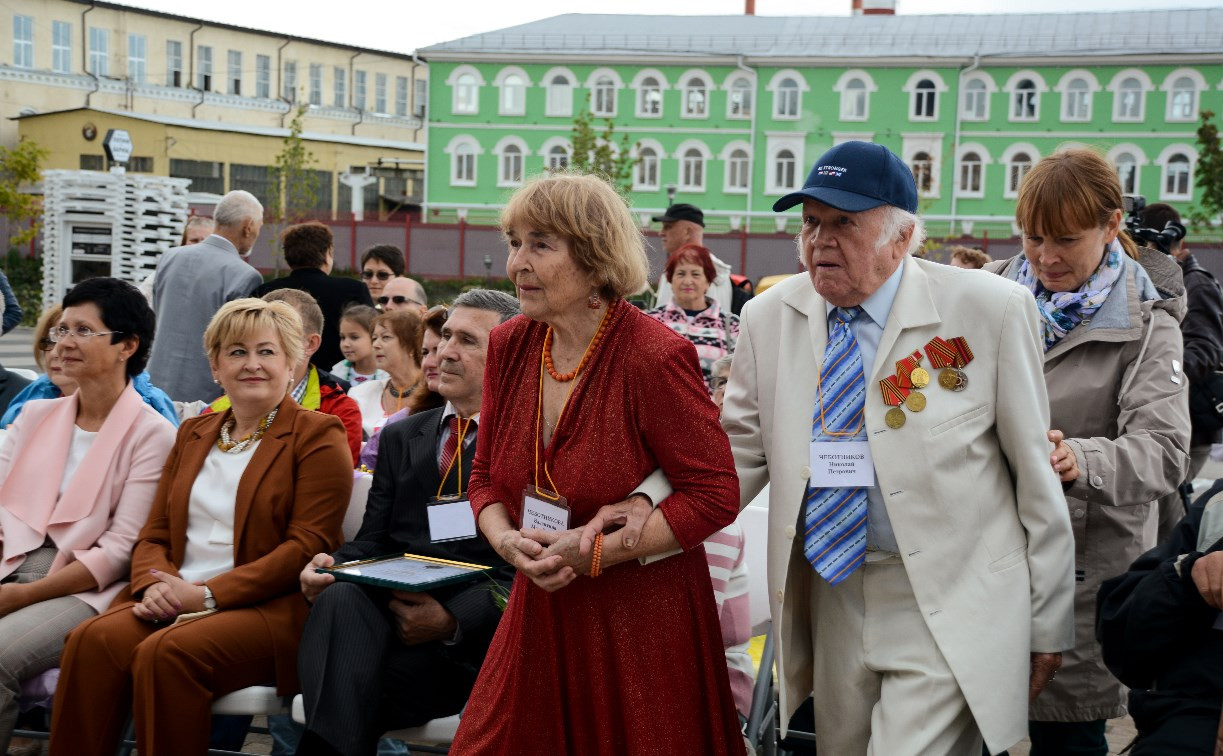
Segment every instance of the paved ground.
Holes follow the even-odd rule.
[[[19,327],[0,338],[0,365],[9,369],[25,369],[36,370],[32,352],[33,344],[33,328],[27,327]]]

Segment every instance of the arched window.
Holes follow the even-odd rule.
[[[729,117],[751,117],[753,104],[753,84],[748,78],[740,77],[733,82],[728,97]]]
[[[1026,152],[1017,152],[1011,158],[1008,165],[1007,186],[1006,188],[1008,193],[1013,194],[1017,193],[1023,179],[1033,166],[1033,158]]]
[[[1127,152],[1116,155],[1115,165],[1123,194],[1138,194],[1138,162],[1136,156]]]
[[[935,119],[937,110],[937,91],[935,83],[928,79],[922,79],[916,85],[912,93],[911,118],[916,119]]]
[[[553,76],[548,83],[547,100],[547,114],[553,116],[572,116],[573,86],[569,78],[562,74],[558,74]]]
[[[474,184],[476,180],[476,157],[475,148],[469,143],[464,142],[457,145],[452,154],[452,184]]]
[[[638,153],[638,160],[636,168],[636,176],[635,189],[642,190],[658,189],[659,183],[659,159],[657,151],[651,147],[642,147]]]
[[[652,76],[641,80],[639,94],[638,109],[638,116],[659,116],[662,112],[662,104],[663,100],[661,87],[658,80]]]
[[[727,176],[725,181],[727,190],[747,190],[749,186],[749,180],[750,158],[747,151],[742,149],[736,149],[731,152],[726,161]]]
[[[502,150],[500,157],[500,166],[499,185],[516,185],[522,183],[523,173],[523,152],[517,144],[508,144]]]
[[[592,95],[593,109],[593,115],[607,117],[616,115],[616,83],[610,76],[601,76],[596,80]]]
[[[686,150],[681,157],[681,189],[704,191],[705,187],[705,157],[699,149],[693,147]]]
[[[1165,165],[1164,190],[1163,197],[1173,199],[1177,198],[1188,199],[1191,193],[1191,159],[1183,153],[1177,153],[1168,158]]]
[[[980,155],[976,152],[971,151],[965,153],[961,159],[959,182],[959,189],[962,194],[968,194],[979,195],[983,193],[983,162]]]
[[[1169,95],[1168,120],[1191,121],[1197,118],[1197,88],[1192,78],[1185,76],[1177,78],[1173,83]]]
[[[684,115],[688,117],[703,117],[707,114],[708,94],[706,83],[698,77],[693,76],[684,84]]]
[[[500,115],[520,115],[525,113],[525,99],[526,91],[525,80],[519,74],[508,74],[501,83],[501,102]]]
[[[1085,79],[1075,78],[1067,84],[1063,93],[1063,106],[1062,115],[1064,120],[1071,121],[1085,121],[1090,120],[1091,110],[1091,99],[1092,95],[1089,83]]]
[[[986,83],[980,79],[971,79],[964,86],[963,118],[967,120],[986,120],[988,115],[988,101],[989,93]]]
[[[800,88],[798,82],[791,78],[787,77],[778,84],[774,96],[774,116],[780,118],[797,118],[799,114]]]
[[[560,145],[555,145],[548,150],[547,161],[548,169],[552,171],[564,170],[568,166],[569,160],[568,152],[564,146]]]
[[[1038,93],[1036,84],[1030,79],[1022,79],[1016,85],[1012,94],[1011,120],[1036,120],[1038,111]]]
[[[478,99],[479,87],[476,77],[468,72],[459,76],[455,83],[453,109],[455,113],[472,114],[478,113]]]
[[[1141,121],[1143,117],[1145,90],[1141,81],[1135,77],[1128,77],[1121,82],[1115,94],[1116,101],[1115,106],[1115,119],[1119,121]]]
[[[784,189],[796,187],[797,163],[794,153],[788,149],[782,149],[777,152],[774,161],[774,178],[776,187]]]
[[[910,167],[913,174],[919,194],[927,194],[931,192],[933,183],[932,162],[931,156],[926,152],[920,151],[915,153],[910,161]]]
[[[868,100],[868,93],[866,84],[862,79],[854,78],[847,81],[841,94],[841,120],[865,120],[867,116]]]

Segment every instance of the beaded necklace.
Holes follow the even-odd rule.
[[[551,350],[553,331],[549,325],[546,334],[543,349],[543,359],[547,372],[552,379],[561,383],[573,381],[581,371],[589,358],[597,348],[603,337],[609,317],[615,308],[616,303],[611,301],[595,333],[582,356],[576,368],[570,373],[560,374],[555,370]]]
[[[235,442],[230,435],[230,431],[236,424],[236,418],[232,416],[222,425],[217,445],[222,452],[232,454],[239,454],[247,450],[255,443],[260,440],[276,417],[279,407],[273,409],[270,413],[260,420],[256,431]]]

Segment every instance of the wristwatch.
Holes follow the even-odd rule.
[[[205,585],[203,586],[204,598],[203,603],[205,610],[215,610],[217,607],[217,603],[210,589]]]

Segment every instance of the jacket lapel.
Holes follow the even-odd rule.
[[[870,374],[870,383],[876,383],[885,375],[894,371],[894,363],[891,353],[897,341],[904,331],[941,322],[933,293],[930,289],[929,278],[921,266],[921,261],[906,257],[899,287],[877,349],[875,361]]]
[[[180,565],[185,555],[186,538],[189,516],[191,490],[207,457],[217,440],[220,427],[225,417],[224,413],[203,415],[201,420],[193,425],[191,435],[184,440],[179,464],[166,501],[178,504],[167,512],[168,527],[171,535],[171,553],[176,565]]]
[[[814,375],[818,376],[827,342],[827,317],[825,301],[818,295],[808,277],[807,283],[786,294],[782,301],[806,318],[812,359],[812,363],[817,367]]]
[[[286,450],[296,422],[296,414],[308,410],[301,410],[291,396],[287,394],[279,406],[276,418],[261,440],[240,480],[236,494],[233,531],[235,551],[242,540],[242,534],[256,499],[256,492],[281,454]]]
[[[79,404],[79,398],[74,395],[57,401],[56,405],[29,428],[26,437],[30,439],[37,439],[37,443],[28,443],[15,450],[15,458],[8,475],[0,490],[0,505],[39,534],[45,534],[47,525],[54,513]],[[42,454],[45,450],[56,450],[52,453]],[[13,534],[2,534],[11,540]]]
[[[424,501],[436,496],[439,484],[441,483],[437,457],[437,444],[440,433],[440,424],[441,410],[437,410],[435,416],[430,417],[420,424],[416,434],[409,439],[408,449],[410,458],[411,476],[420,488]]]

